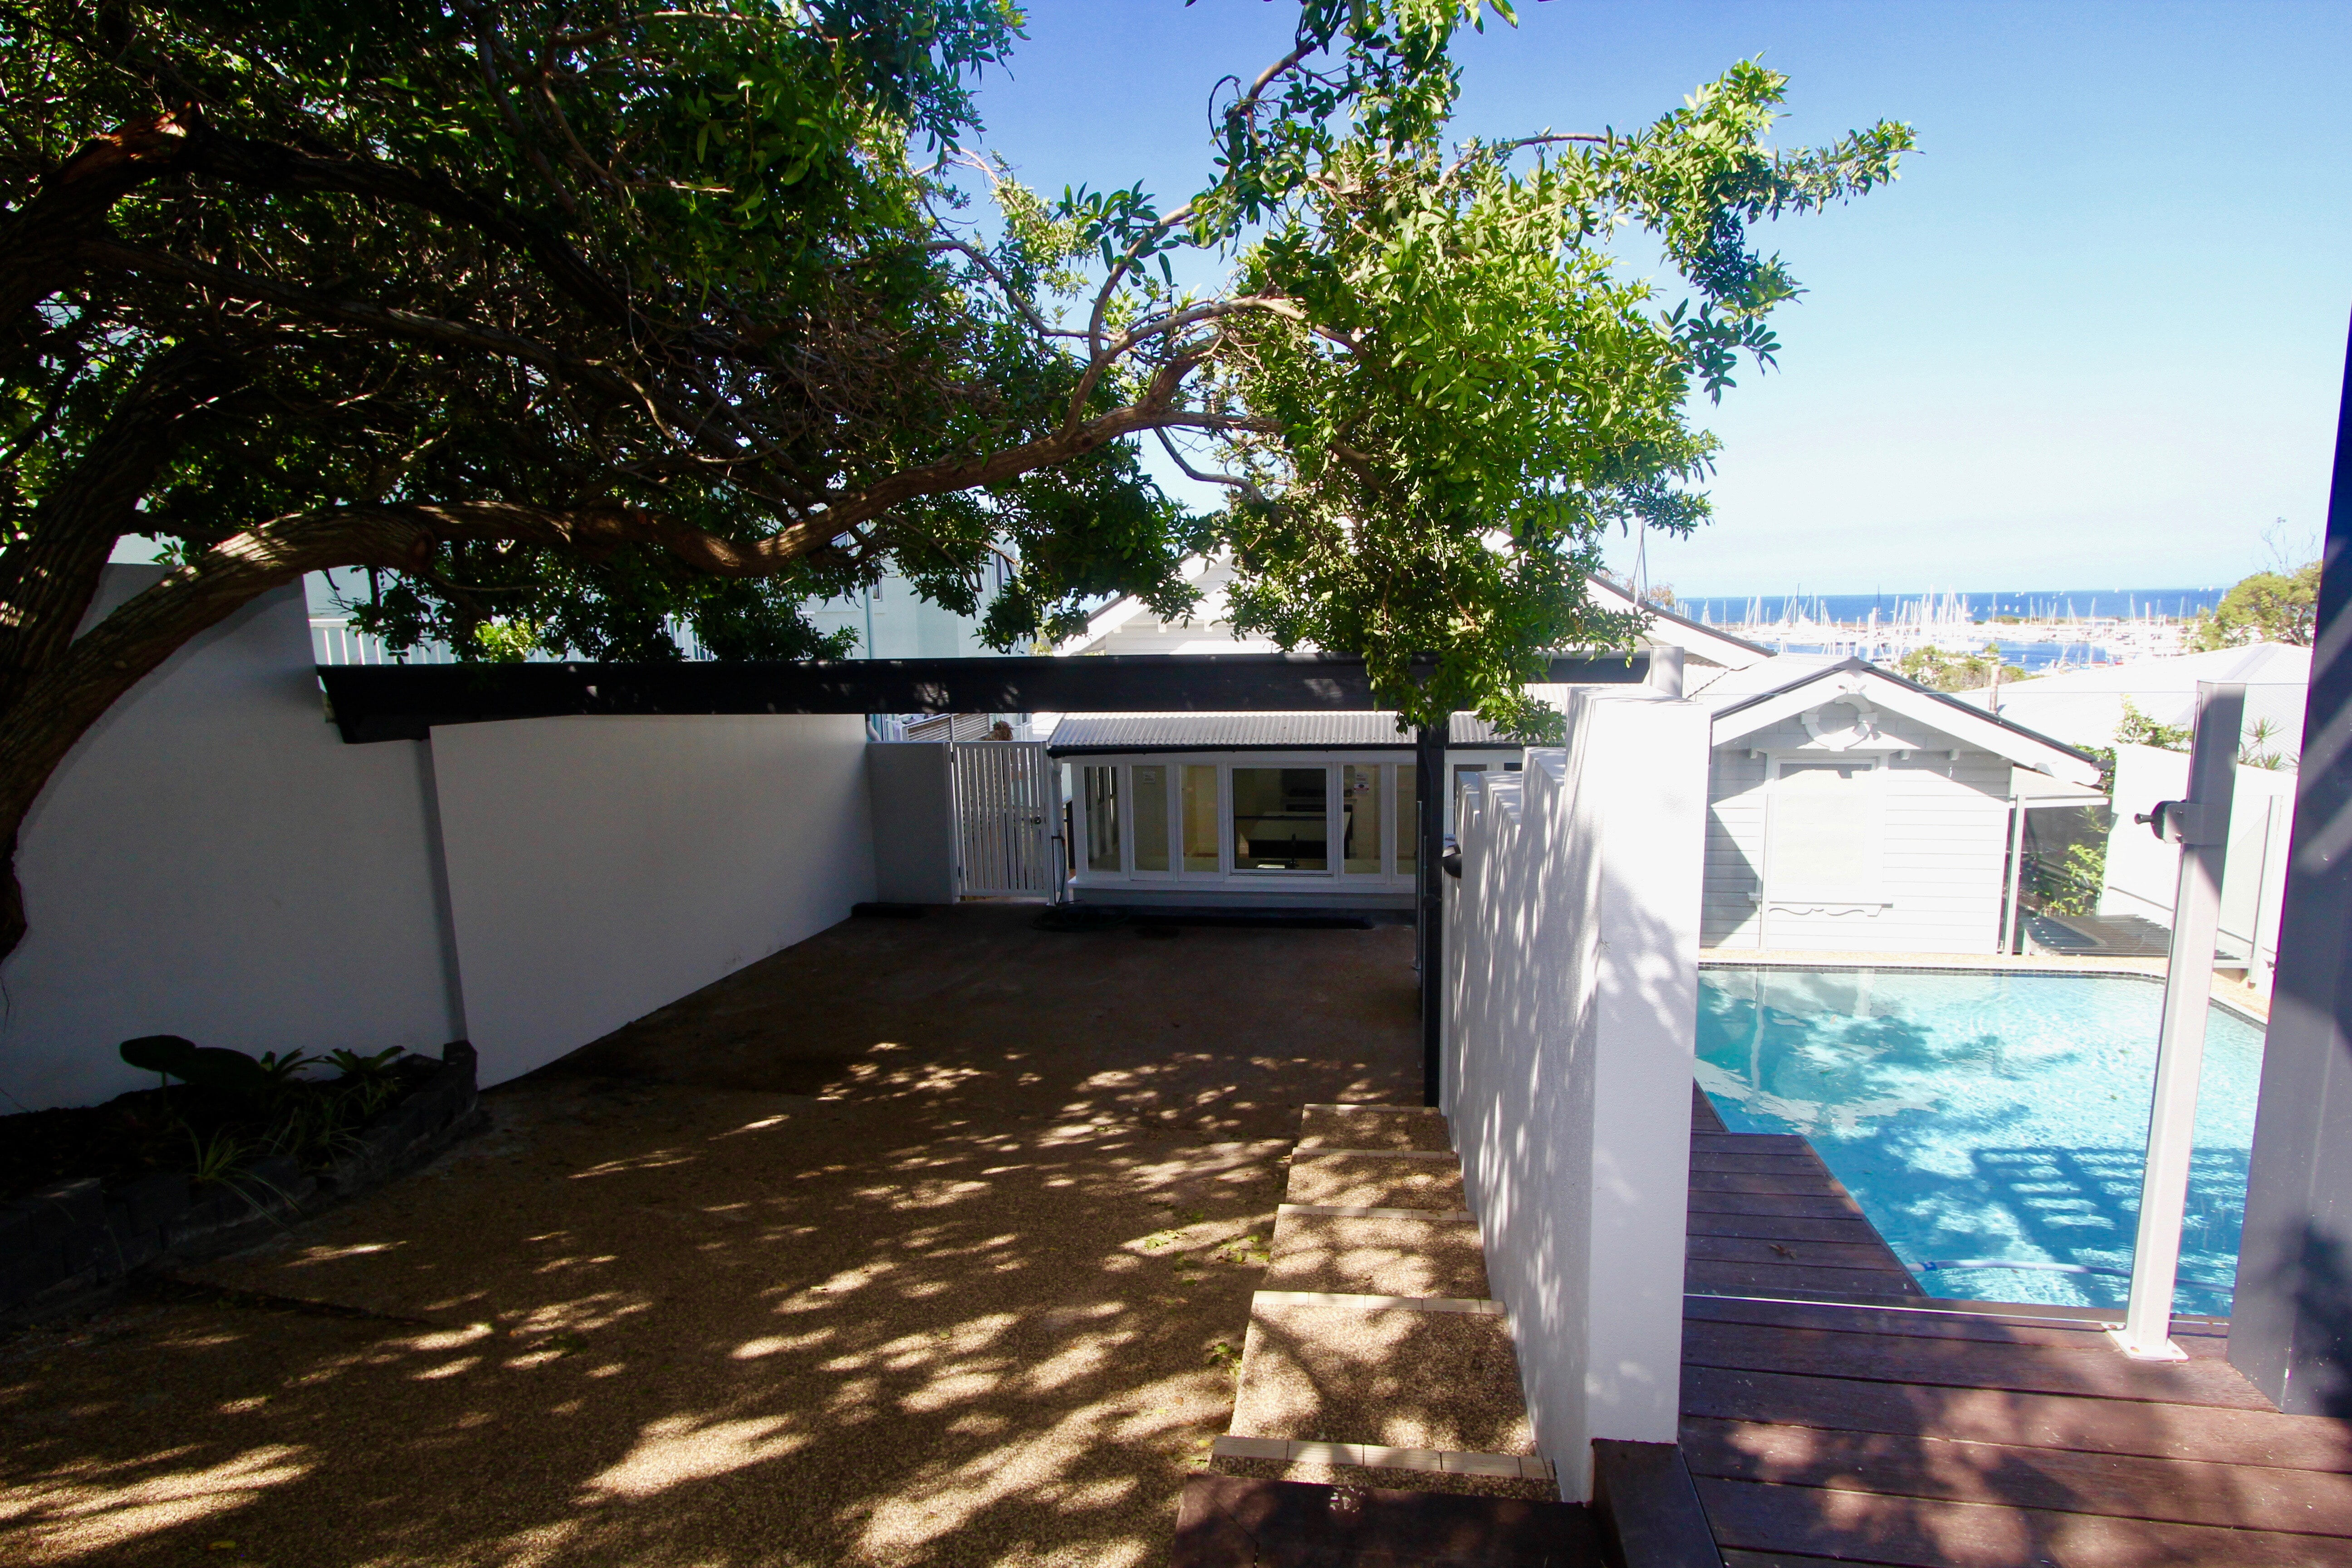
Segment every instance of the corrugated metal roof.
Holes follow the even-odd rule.
[[[1411,748],[1412,734],[1398,730],[1395,713],[1388,711],[1265,711],[1262,712],[1084,713],[1064,715],[1047,744],[1051,752],[1191,750],[1354,750],[1370,748]],[[1452,719],[1448,743],[1454,746],[1508,746],[1515,743],[1499,738],[1492,726],[1474,714],[1457,713]]]

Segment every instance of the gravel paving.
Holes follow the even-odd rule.
[[[1234,1377],[1302,1103],[1418,1098],[1411,931],[1183,930],[1176,942],[1032,931],[1030,909],[973,905],[914,921],[852,921],[732,976],[530,1079],[485,1094],[492,1125],[415,1176],[89,1317],[0,1340],[0,1562],[14,1563],[413,1564],[1129,1564],[1163,1561],[1179,1491],[1234,1412]]]

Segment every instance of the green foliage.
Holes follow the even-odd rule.
[[[2315,632],[2321,563],[2314,560],[2288,573],[2267,571],[2252,574],[2236,583],[2211,611],[2200,613],[2189,626],[2184,643],[2192,651],[2207,651],[2258,642],[2272,642],[2301,647],[2310,647]]]
[[[2043,909],[2052,913],[2080,916],[2094,913],[2105,883],[2106,843],[2104,837],[2070,844],[2059,864],[2054,867],[2044,864],[2037,867],[2037,880]]]
[[[1948,692],[1980,689],[1993,683],[1996,673],[2002,683],[2024,678],[2023,668],[2002,663],[1995,654],[1953,654],[1930,646],[1907,651],[1896,660],[1896,671],[1905,677],[1937,690]]]
[[[1236,626],[1279,642],[1360,651],[1383,695],[1416,724],[1469,708],[1519,733],[1540,733],[1543,716],[1520,693],[1549,647],[1623,645],[1640,623],[1594,607],[1583,591],[1612,527],[1686,534],[1708,515],[1706,499],[1686,487],[1707,474],[1717,443],[1685,417],[1694,384],[1719,398],[1741,353],[1769,364],[1777,348],[1765,317],[1798,291],[1784,266],[1748,248],[1747,228],[1759,219],[1822,206],[1888,180],[1910,132],[1886,123],[1819,152],[1785,153],[1766,146],[1786,78],[1744,62],[1650,127],[1631,133],[1442,145],[1459,77],[1443,58],[1447,7],[1363,7],[1348,35],[1349,68],[1380,88],[1329,103],[1306,88],[1265,133],[1250,122],[1229,127],[1225,181],[1193,203],[1196,229],[1248,216],[1265,229],[1243,252],[1237,292],[1296,306],[1228,316],[1212,374],[1211,408],[1237,417],[1222,434],[1236,498],[1218,528],[1240,566],[1231,597]],[[1649,230],[1680,274],[1685,295],[1670,304],[1612,262],[1606,242],[1624,226]]]
[[[2115,731],[2116,745],[2137,744],[2184,752],[2189,749],[2193,736],[2189,728],[2162,724],[2142,712],[2127,695],[2122,700],[2123,716]]]
[[[1009,649],[1070,634],[1105,594],[1133,593],[1168,618],[1189,609],[1188,554],[1231,550],[1236,624],[1282,644],[1358,652],[1411,723],[1466,707],[1528,736],[1557,722],[1520,694],[1549,648],[1624,646],[1639,618],[1600,612],[1583,591],[1611,530],[1696,528],[1717,444],[1686,413],[1778,353],[1769,316],[1801,292],[1784,263],[1753,245],[1758,223],[1829,206],[1892,179],[1911,132],[1885,122],[1810,151],[1771,144],[1787,79],[1744,61],[1644,128],[1451,144],[1456,29],[1486,25],[1479,0],[1299,0],[1292,50],[1271,68],[1217,89],[1208,182],[1172,210],[1140,186],[1041,197],[977,153],[971,81],[1008,57],[1022,22],[998,0],[685,0],[653,10],[295,0],[37,0],[0,13],[0,195],[20,207],[76,149],[170,108],[187,151],[174,174],[137,184],[106,216],[114,246],[0,343],[0,527],[19,537],[136,388],[175,363],[208,377],[137,518],[182,561],[205,562],[261,521],[340,507],[485,503],[628,516],[625,536],[441,531],[378,573],[352,618],[398,648],[444,639],[463,658],[677,658],[679,627],[721,658],[793,658],[845,651],[812,629],[801,606],[898,573]],[[1223,512],[1194,517],[1149,482],[1135,443],[1148,431],[1232,492]],[[1645,232],[1672,269],[1664,286],[1620,267],[1608,247],[1621,228]],[[1189,249],[1230,265],[1230,287],[1203,298],[1176,289],[1173,256]],[[1012,561],[1012,584],[983,607],[983,574]],[[964,218],[984,185],[992,217]]]

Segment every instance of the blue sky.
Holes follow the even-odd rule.
[[[1824,216],[1785,221],[1764,233],[1811,292],[1774,319],[1784,347],[1777,373],[1751,375],[1699,419],[1724,439],[1713,523],[1688,542],[1653,542],[1649,573],[1687,595],[2207,585],[2260,567],[2273,518],[2315,539],[2323,519],[2352,295],[2352,101],[2340,79],[2352,52],[2352,8],[2340,5],[1870,5],[1521,0],[1521,24],[1465,39],[1465,135],[1643,124],[1738,58],[1758,57],[1793,78],[1781,142],[1822,141],[1884,116],[1911,121],[1923,147],[1895,185]],[[1204,182],[1206,100],[1219,75],[1254,74],[1286,47],[1293,7],[1281,0],[1035,0],[1028,42],[981,90],[989,145],[1044,190],[1143,182],[1173,205]]]

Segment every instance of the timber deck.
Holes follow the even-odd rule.
[[[1927,1299],[1802,1138],[1727,1133],[1701,1094],[1695,1106],[1684,1343],[1682,1447],[1727,1568],[1793,1568],[1832,1562],[1918,1568],[2141,1568],[2157,1564],[2349,1565],[2352,1552],[2352,1422],[2281,1415],[2226,1362],[2227,1320],[2176,1318],[2173,1337],[2190,1358],[2176,1364],[2130,1361],[2100,1331],[2107,1313]]]

